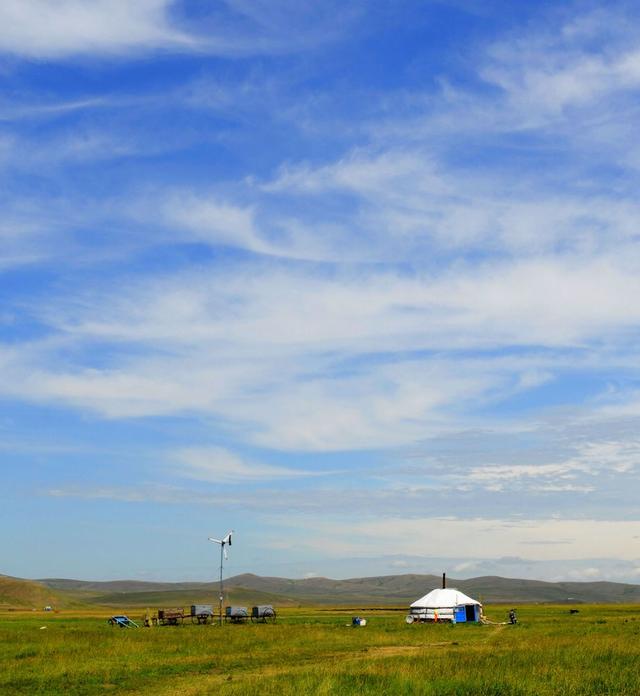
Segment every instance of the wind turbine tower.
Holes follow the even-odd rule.
[[[224,538],[220,539],[209,537],[208,540],[213,543],[216,543],[220,545],[220,564],[219,587],[219,622],[222,626],[223,618],[223,604],[224,600],[223,585],[223,560],[227,560],[228,558],[226,546],[232,546],[232,538],[233,530],[231,530]]]

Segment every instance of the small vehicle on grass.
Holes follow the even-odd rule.
[[[276,612],[272,605],[259,605],[253,607],[250,615],[246,607],[232,606],[225,607],[225,622],[230,623],[245,623],[250,619],[252,623],[276,623]]]
[[[260,605],[252,607],[251,619],[252,623],[276,623],[276,613],[272,605]]]
[[[212,623],[214,615],[213,610],[213,605],[203,604],[198,604],[196,605],[191,605],[191,613],[190,611],[191,622],[195,624],[203,624]]]
[[[156,616],[152,617],[152,623],[156,625],[180,625],[184,623],[185,619],[190,619],[193,624],[205,625],[212,622],[214,616],[213,605],[207,604],[190,605],[190,612],[186,614],[182,607],[158,609]]]
[[[182,607],[178,608],[168,608],[158,609],[157,616],[157,623],[160,625],[181,625],[184,621],[184,611]]]
[[[249,619],[249,615],[248,611],[246,607],[232,606],[226,606],[225,609],[225,623],[245,623]]]
[[[121,628],[138,628],[139,626],[132,620],[128,616],[124,615],[114,615],[108,619],[108,624],[112,626],[117,626]]]

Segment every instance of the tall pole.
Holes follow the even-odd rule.
[[[223,574],[223,564],[226,556],[225,551],[225,544],[231,545],[231,538],[233,533],[232,529],[223,539],[217,539],[212,537],[208,537],[209,541],[220,545],[220,563],[219,586],[219,624],[222,625],[223,621],[223,607],[224,597]]]
[[[224,545],[224,541],[220,546],[220,577],[219,581],[220,585],[219,596],[219,624],[222,625],[223,619],[223,614],[222,616],[223,608],[223,561]]]

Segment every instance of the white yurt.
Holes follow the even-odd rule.
[[[406,618],[407,624],[415,621],[428,622],[446,621],[455,623],[464,622],[479,622],[482,614],[482,606],[480,602],[467,596],[458,590],[443,587],[442,589],[435,589],[430,592],[410,605],[410,612]]]

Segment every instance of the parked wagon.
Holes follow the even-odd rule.
[[[231,606],[227,606],[225,609],[225,622],[236,623],[242,623],[246,622],[249,618],[249,614],[246,607]]]
[[[183,608],[172,608],[168,609],[159,609],[157,613],[157,621],[159,625],[178,625],[183,623],[184,619],[184,613]]]
[[[272,605],[260,605],[252,607],[251,619],[252,623],[276,623],[276,613]]]
[[[190,613],[185,613],[183,607],[158,609],[155,616],[149,616],[145,618],[145,625],[182,625],[186,619],[190,619],[193,624],[205,625],[213,622],[217,616],[214,612],[213,605],[205,604],[190,605]],[[225,607],[224,619],[226,623],[246,623],[250,619],[252,623],[276,623],[276,612],[272,605],[259,605],[252,607],[250,615],[246,607],[236,606],[229,606]]]
[[[191,605],[191,612],[190,614],[192,623],[197,624],[204,624],[211,623],[214,615],[213,610],[213,605],[198,604],[196,605]]]

